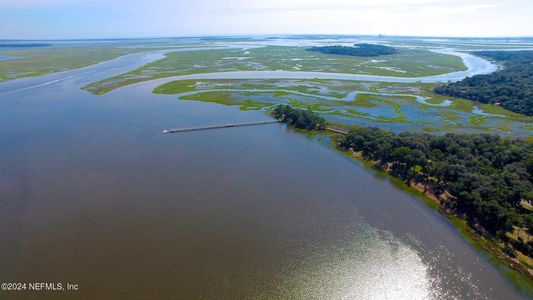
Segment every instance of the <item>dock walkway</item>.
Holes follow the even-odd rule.
[[[344,131],[328,127],[327,126],[326,130],[336,133],[344,135],[346,135],[349,133],[346,131]]]
[[[163,130],[163,134],[179,133],[184,132],[200,131],[216,129],[229,128],[238,127],[253,126],[280,123],[283,121],[281,120],[267,120],[265,121],[258,121],[239,123],[231,123],[219,125],[201,126],[197,127],[177,128],[173,129]]]

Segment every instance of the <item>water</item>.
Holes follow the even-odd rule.
[[[512,299],[521,297],[480,253],[476,253],[438,213],[341,155],[280,125],[237,128],[162,136],[162,129],[269,119],[262,113],[209,103],[175,100],[175,96],[153,95],[150,90],[159,82],[141,83],[99,97],[79,89],[82,85],[145,62],[147,57],[138,55],[97,65],[45,85],[28,85],[28,80],[8,82],[0,86],[0,271],[1,282],[68,282],[80,285],[79,292],[49,293],[53,297],[116,298],[165,298],[171,295],[181,298],[233,299],[237,298],[400,299]],[[19,299],[44,295],[17,293]]]
[[[17,57],[9,55],[0,55],[0,61],[5,60],[16,59]]]

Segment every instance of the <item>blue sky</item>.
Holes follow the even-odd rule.
[[[533,36],[533,0],[246,0],[152,0],[148,1],[132,0],[0,0],[0,39],[21,38],[95,38],[212,35],[280,34],[368,34],[446,36]]]

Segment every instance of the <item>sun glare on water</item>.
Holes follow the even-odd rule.
[[[277,293],[291,298],[336,299],[436,299],[454,299],[453,291],[444,291],[441,285],[443,278],[431,271],[431,265],[424,261],[417,251],[412,247],[388,233],[371,228],[363,234],[353,237],[351,241],[344,241],[330,248],[319,250],[300,268],[294,273],[288,276],[286,281]]]

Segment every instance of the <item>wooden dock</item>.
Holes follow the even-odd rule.
[[[344,135],[347,135],[348,133],[348,132],[332,128],[328,127],[327,126],[326,130],[336,133]]]
[[[258,121],[239,123],[231,123],[219,125],[201,126],[197,127],[177,128],[173,129],[163,130],[162,134],[180,133],[184,132],[201,131],[216,129],[239,127],[253,126],[262,125],[273,124],[282,122],[282,120],[267,120],[265,121]]]

